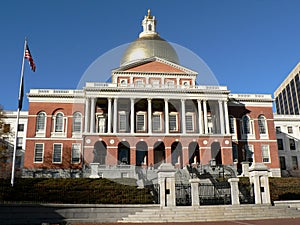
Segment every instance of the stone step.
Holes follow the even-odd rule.
[[[189,207],[176,207],[172,208],[150,209],[145,209],[140,212],[136,212],[135,214],[129,215],[118,222],[179,222],[187,221],[185,222],[206,221],[221,221],[225,219],[228,220],[241,220],[262,219],[283,218],[300,217],[300,211],[295,208],[290,208],[283,206],[278,207],[274,206],[264,205],[242,205],[238,206],[211,206]]]

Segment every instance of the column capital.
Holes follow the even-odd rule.
[[[152,98],[147,98],[147,101],[152,101]]]

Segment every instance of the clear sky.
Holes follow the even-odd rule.
[[[75,89],[84,73],[93,62],[106,52],[119,46],[135,40],[142,29],[141,22],[149,7],[158,20],[157,30],[163,38],[191,50],[204,60],[217,78],[219,84],[227,86],[232,93],[255,93],[272,94],[292,69],[300,60],[300,19],[299,14],[300,0],[160,0],[85,0],[51,0],[46,1],[34,0],[21,1],[13,0],[1,0],[0,5],[0,36],[1,40],[0,69],[1,80],[0,97],[0,102],[6,110],[16,110],[24,41],[24,37],[28,36],[29,46],[37,68],[35,73],[31,72],[27,61],[25,71],[25,92],[32,88],[51,89]],[[28,109],[28,100],[25,98],[23,110]]]

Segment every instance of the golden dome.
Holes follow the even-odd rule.
[[[148,58],[154,57],[158,57],[174,63],[179,64],[178,55],[174,49],[166,40],[162,39],[156,31],[156,22],[155,17],[150,15],[150,10],[148,10],[148,14],[142,22],[143,30],[140,34],[138,39],[133,42],[128,46],[123,55],[120,63],[122,67],[123,66],[129,63]]]

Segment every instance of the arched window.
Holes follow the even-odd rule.
[[[81,127],[82,119],[81,113],[77,112],[76,111],[73,115],[72,127],[72,131],[78,133],[82,132],[81,131]]]
[[[258,122],[259,130],[260,134],[265,134],[267,133],[266,124],[266,118],[262,115],[261,114],[258,118]]]
[[[39,112],[36,119],[36,132],[45,132],[45,128],[46,114],[43,112]]]
[[[55,132],[63,132],[64,128],[63,130],[64,122],[64,118],[63,114],[59,112],[59,113],[56,114],[55,121]]]
[[[247,116],[243,116],[242,120],[243,126],[243,134],[250,134],[252,133],[251,130],[250,118]]]

